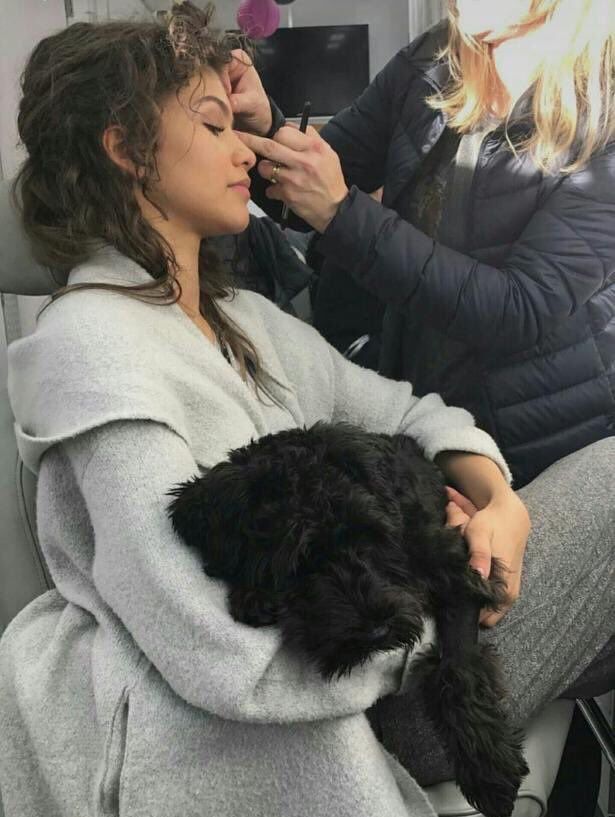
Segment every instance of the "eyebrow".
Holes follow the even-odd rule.
[[[220,98],[214,95],[207,95],[199,98],[194,107],[197,108],[204,102],[213,102],[217,104],[227,118],[231,120],[231,127],[234,128],[235,123],[233,115],[228,105]]]

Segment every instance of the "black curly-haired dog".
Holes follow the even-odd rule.
[[[487,817],[504,817],[511,813],[521,780],[528,770],[521,751],[521,734],[507,722],[495,653],[477,642],[479,608],[497,608],[502,601],[503,583],[497,561],[488,583],[469,567],[469,549],[459,530],[446,527],[446,493],[442,472],[424,457],[415,441],[406,436],[370,433],[346,424],[317,424],[309,429],[294,429],[266,436],[229,454],[229,459],[170,491],[169,513],[174,527],[187,544],[200,550],[206,574],[228,582],[230,611],[236,620],[255,626],[278,624],[286,642],[304,653],[327,679],[348,672],[377,652],[415,644],[420,640],[426,616],[435,618],[439,643],[417,659],[412,669],[422,683],[430,715],[451,755],[459,786],[468,800]]]

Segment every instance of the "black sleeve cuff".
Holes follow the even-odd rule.
[[[286,124],[286,120],[283,114],[273,99],[269,97],[272,115],[272,126],[270,130],[266,135],[266,138],[272,138],[278,130]]]
[[[340,266],[352,272],[357,281],[361,278],[361,270],[370,263],[374,245],[381,228],[383,217],[383,209],[379,203],[353,185],[347,196],[341,203],[336,214],[323,233],[316,241],[315,249],[320,253]]]

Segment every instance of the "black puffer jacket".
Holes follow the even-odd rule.
[[[478,423],[494,436],[509,461],[519,488],[558,458],[615,432],[615,143],[594,158],[586,168],[571,175],[546,175],[537,170],[529,157],[515,158],[498,129],[484,140],[473,179],[464,246],[453,250],[430,239],[402,217],[404,196],[424,157],[430,152],[446,128],[445,118],[423,101],[448,81],[448,67],[433,56],[447,35],[442,24],[397,54],[359,99],[327,124],[321,134],[339,154],[351,193],[315,247],[325,256],[314,322],[333,343],[343,334],[351,296],[342,269],[375,298],[363,307],[366,326],[353,328],[356,336],[374,327],[386,305],[379,370],[390,377],[412,381],[418,394],[437,390],[450,403],[471,409]],[[433,382],[428,359],[435,348],[465,361],[462,378]],[[514,111],[512,131],[528,128],[529,92]],[[366,194],[384,185],[383,207]]]
[[[298,257],[284,234],[275,222],[268,218],[260,218],[251,214],[248,228],[240,235],[218,236],[208,239],[208,243],[225,266],[232,274],[233,282],[235,286],[257,292],[275,303],[283,310],[296,316],[296,312],[291,302],[301,291],[310,285],[314,277],[312,270]]]

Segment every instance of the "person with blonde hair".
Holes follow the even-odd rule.
[[[610,0],[450,0],[448,18],[398,53],[351,106],[338,114],[319,133],[284,126],[283,118],[266,97],[256,71],[239,54],[229,70],[231,102],[246,131],[242,140],[263,158],[258,168],[263,187],[262,203],[274,216],[279,200],[291,205],[296,230],[308,225],[320,234],[313,247],[324,259],[314,313],[314,325],[340,350],[358,348],[351,342],[367,333],[379,349],[379,372],[395,379],[411,381],[421,395],[434,389],[472,412],[478,424],[498,440],[519,488],[569,454],[615,434],[615,4]],[[388,710],[383,739],[427,783],[446,771],[416,738],[415,708],[398,703],[377,705],[381,715]],[[540,643],[566,633],[571,623],[564,614],[554,623],[548,603],[537,616],[534,640],[522,644],[536,667],[544,667]],[[527,717],[536,703],[520,654],[509,668],[520,711]],[[510,582],[511,599],[523,594],[528,572],[513,571]],[[491,549],[510,566],[519,563],[514,547]],[[517,626],[520,602],[505,619],[506,628]],[[501,617],[483,615],[483,623],[493,627]],[[369,195],[382,188],[382,199]]]
[[[353,105],[336,115],[322,130],[299,134],[271,110],[255,70],[239,60],[231,70],[234,111],[250,131],[241,138],[265,159],[259,166],[261,176],[270,182],[265,200],[282,201],[321,235],[314,248],[326,258],[314,323],[334,341],[345,319],[344,285],[349,278],[385,307],[380,370],[392,377],[411,380],[421,393],[434,388],[473,411],[480,425],[495,435],[509,459],[518,487],[526,483],[558,458],[615,432],[615,232],[611,227],[615,216],[615,4],[606,0],[451,0],[448,18],[397,54]],[[382,204],[368,194],[382,187]],[[255,136],[277,129],[272,140]]]

